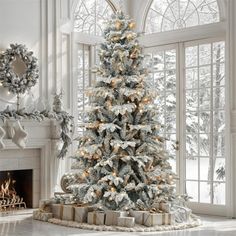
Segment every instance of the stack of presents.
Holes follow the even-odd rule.
[[[46,221],[52,218],[68,221],[74,221],[80,223],[86,223],[92,225],[102,225],[113,226],[130,227],[128,228],[134,227],[135,224],[143,225],[149,227],[161,225],[175,225],[175,213],[170,211],[170,203],[159,203],[159,210],[147,211],[138,211],[134,210],[124,211],[114,211],[110,210],[106,211],[95,211],[93,207],[84,205],[73,205],[53,204],[48,201],[41,201],[41,207],[33,213],[33,218],[37,220]],[[191,213],[189,212],[189,218]]]

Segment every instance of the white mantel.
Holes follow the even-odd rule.
[[[60,178],[65,172],[65,160],[58,160],[57,156],[59,141],[60,127],[55,120],[47,119],[41,122],[26,120],[21,121],[21,124],[28,134],[26,149],[21,149],[14,144],[10,138],[10,132],[11,124],[15,122],[14,119],[7,123],[0,123],[0,125],[6,130],[7,134],[3,141],[6,146],[4,150],[0,150],[0,171],[22,169],[33,169],[33,208],[38,206],[39,199],[47,199],[53,196],[54,191],[59,191]]]

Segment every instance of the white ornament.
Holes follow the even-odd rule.
[[[14,126],[14,129],[15,133],[12,139],[13,142],[19,147],[23,149],[25,148],[27,139],[28,133],[24,130],[19,121],[17,121]]]

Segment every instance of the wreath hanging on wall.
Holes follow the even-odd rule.
[[[36,84],[39,77],[39,71],[37,63],[37,58],[33,56],[33,52],[28,50],[25,45],[17,44],[11,44],[9,49],[8,49],[0,55],[0,82],[3,87],[7,88],[9,92],[19,95],[19,94],[23,94],[32,87]],[[16,68],[16,66],[20,67],[20,71]]]

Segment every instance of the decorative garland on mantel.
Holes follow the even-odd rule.
[[[61,128],[61,132],[60,137],[63,142],[63,145],[57,157],[60,158],[64,158],[68,152],[68,148],[72,142],[72,138],[70,136],[71,133],[73,133],[74,122],[73,121],[73,116],[69,115],[70,114],[64,111],[58,112],[43,110],[45,111],[37,111],[30,113],[26,113],[24,107],[23,109],[15,110],[10,110],[8,106],[4,111],[0,111],[0,118],[3,122],[4,123],[7,119],[11,119],[12,118],[16,120],[18,120],[27,119],[41,122],[42,121],[46,118],[53,119],[57,120],[60,124]]]

